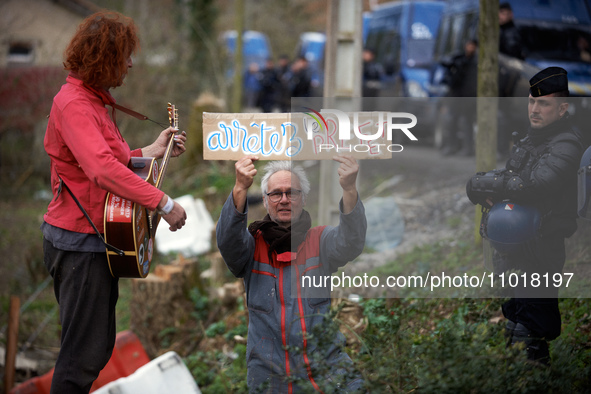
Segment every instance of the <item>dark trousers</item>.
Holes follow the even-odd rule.
[[[549,236],[540,238],[525,244],[520,252],[514,255],[498,258],[495,263],[495,271],[500,272],[509,272],[516,269],[525,274],[529,282],[524,286],[518,286],[512,289],[511,299],[504,304],[502,308],[504,316],[515,323],[520,323],[530,330],[534,337],[552,340],[558,337],[561,331],[561,317],[558,304],[558,289],[551,285],[548,287],[540,286],[534,289],[531,285],[531,278],[534,273],[541,275],[547,273],[551,279],[554,273],[561,273],[565,262],[565,249],[564,236]]]
[[[118,278],[113,278],[109,269],[105,253],[73,252],[56,249],[49,241],[44,240],[44,262],[54,281],[54,292],[60,308],[60,319],[62,327],[61,346],[53,374],[51,393],[88,393],[94,381],[110,359],[116,339],[115,308],[118,297]]]
[[[561,332],[561,317],[558,304],[558,299],[554,298],[513,298],[503,304],[502,309],[504,316],[515,323],[520,323],[530,330],[534,338],[542,338],[546,340],[552,340],[558,337]]]

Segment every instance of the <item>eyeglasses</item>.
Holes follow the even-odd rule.
[[[274,203],[280,202],[283,196],[284,193],[290,201],[295,201],[299,200],[302,194],[302,190],[292,189],[288,191],[283,192],[279,191],[271,192],[266,194],[269,200],[270,201]]]

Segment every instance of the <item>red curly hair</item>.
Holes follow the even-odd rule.
[[[128,71],[128,58],[139,49],[139,40],[137,36],[137,29],[132,19],[116,12],[98,12],[86,18],[80,25],[65,52],[64,68],[77,73],[79,78],[88,85],[95,87],[115,87],[120,85]]]

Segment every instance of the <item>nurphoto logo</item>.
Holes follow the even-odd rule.
[[[401,152],[404,147],[400,144],[391,144],[393,133],[397,130],[402,131],[412,142],[419,139],[409,130],[417,124],[417,117],[411,113],[401,112],[355,112],[347,113],[343,111],[334,109],[321,109],[320,112],[308,107],[304,107],[304,114],[308,116],[303,119],[305,132],[308,140],[313,140],[317,137],[322,136],[321,142],[317,144],[319,152],[323,151],[348,152],[362,152],[379,151],[383,148],[390,152]],[[386,139],[389,143],[377,143]],[[350,143],[356,138],[359,143]],[[354,136],[352,139],[351,130],[353,130]],[[406,124],[399,122],[407,120]]]

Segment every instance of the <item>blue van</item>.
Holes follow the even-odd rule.
[[[551,66],[559,66],[568,71],[569,89],[572,95],[579,96],[591,96],[591,58],[581,58],[581,47],[586,45],[587,54],[591,53],[591,2],[584,0],[554,0],[534,1],[514,0],[510,2],[515,18],[515,23],[519,30],[524,44],[525,61],[541,69]]]
[[[529,86],[527,81],[539,70],[551,66],[559,66],[568,71],[570,95],[577,96],[591,96],[591,63],[582,59],[580,46],[586,42],[591,52],[591,6],[588,0],[510,0],[509,2],[513,10],[514,22],[520,33],[523,46],[524,61],[501,54],[499,56],[499,66],[502,73],[519,73],[520,80],[516,85],[509,88],[501,87],[501,95],[510,96],[526,96]],[[443,15],[435,53],[436,60],[444,66],[449,60],[463,51],[463,45],[467,39],[477,37],[479,0],[463,0],[450,2]],[[433,86],[440,84],[444,69],[440,68],[433,76]]]
[[[264,68],[266,60],[271,57],[271,51],[268,38],[265,34],[261,32],[248,30],[243,33],[243,73],[251,63],[256,63],[260,69]],[[233,30],[222,32],[221,40],[225,49],[226,49],[229,65],[226,69],[226,77],[231,78],[233,74],[233,58],[236,46],[237,32]]]
[[[375,61],[380,65],[384,72],[379,95],[383,97],[428,97],[431,72],[434,61],[433,54],[442,13],[446,3],[442,1],[415,0],[417,1],[403,1],[381,4],[371,11],[370,16],[367,20],[367,37],[365,41],[365,47],[372,50],[375,54]]]
[[[529,93],[529,79],[542,69],[551,66],[559,66],[567,70],[571,96],[580,96],[585,97],[591,95],[591,58],[586,61],[581,58],[581,51],[578,46],[584,41],[591,44],[591,6],[588,0],[509,0],[513,13],[513,20],[520,34],[522,45],[522,59],[499,53],[499,97],[527,97]],[[463,53],[465,41],[478,37],[479,0],[455,0],[448,3],[443,13],[435,49],[436,66],[432,75],[431,96],[446,96],[449,92],[445,76],[455,57]],[[504,99],[505,109],[499,109],[499,131],[506,129],[507,125],[523,131],[527,126],[527,118],[523,116],[527,109],[527,101]],[[454,118],[440,101],[438,107],[433,135],[434,146],[441,149],[446,137],[447,123]],[[582,99],[570,104],[569,112],[585,114],[589,110],[589,99]],[[498,136],[499,150],[503,155],[510,143],[505,131]]]

